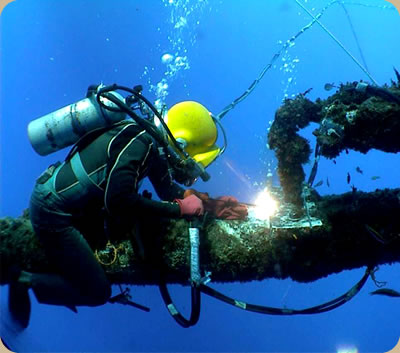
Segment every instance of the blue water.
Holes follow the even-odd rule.
[[[144,94],[154,101],[158,99],[170,106],[179,101],[190,99],[202,102],[210,111],[217,113],[243,93],[288,39],[311,21],[308,15],[292,0],[203,0],[138,0],[134,1],[76,0],[17,0],[7,6],[1,15],[1,163],[0,216],[18,216],[26,208],[35,179],[51,163],[66,156],[67,149],[46,157],[38,156],[30,146],[25,130],[29,121],[83,98],[90,83],[116,83],[128,86],[144,84]],[[377,288],[369,280],[361,293],[350,302],[334,311],[318,315],[291,317],[266,316],[245,312],[203,296],[201,320],[195,328],[184,329],[176,325],[163,305],[156,286],[132,287],[133,300],[152,308],[150,314],[114,303],[97,308],[79,308],[78,316],[64,308],[38,304],[33,296],[31,324],[26,331],[18,334],[9,320],[6,307],[7,293],[5,286],[1,288],[1,336],[18,352],[58,351],[101,352],[158,351],[345,352],[383,352],[393,348],[400,336],[400,299],[372,296],[367,293]],[[243,201],[251,202],[265,182],[267,172],[271,170],[277,183],[274,154],[266,148],[267,129],[283,99],[312,88],[308,98],[327,97],[330,93],[323,90],[324,84],[369,79],[339,46],[315,23],[278,59],[251,95],[223,118],[229,141],[227,152],[209,169],[212,176],[210,182],[196,184],[196,188],[214,196],[233,195]],[[379,84],[388,83],[394,76],[393,65],[400,69],[399,29],[400,15],[387,1],[346,1],[347,8],[370,73]],[[278,280],[214,286],[239,299],[260,304],[301,308],[328,300],[345,292],[362,276],[364,268],[344,272],[310,284],[299,284],[289,280]],[[321,194],[339,194],[350,190],[345,177],[350,171],[353,184],[362,191],[399,187],[400,173],[400,155],[372,151],[365,156],[351,151],[337,158],[337,165],[322,158],[316,181],[330,177],[330,188],[325,184],[318,189]],[[341,6],[334,4],[321,16],[321,21],[358,60],[362,61],[346,15]],[[377,276],[391,287],[400,290],[400,265],[382,266]],[[185,313],[189,311],[189,288],[181,286],[171,286],[172,295]],[[315,15],[326,5],[327,1],[308,0],[304,3]],[[167,53],[181,58],[168,67],[160,58]],[[303,133],[314,143],[311,128]],[[364,171],[363,176],[355,171],[357,165]],[[381,177],[371,181],[373,175]]]

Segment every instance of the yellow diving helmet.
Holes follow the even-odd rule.
[[[209,111],[204,106],[197,102],[193,101],[183,101],[172,106],[167,113],[164,120],[175,139],[183,145],[185,151],[197,162],[206,167],[215,160],[220,153],[221,149],[215,144],[218,135],[217,128]]]

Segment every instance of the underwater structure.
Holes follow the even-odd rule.
[[[210,274],[212,282],[225,282],[261,280],[267,278],[290,278],[299,282],[309,282],[348,269],[400,262],[400,189],[386,189],[368,193],[357,191],[356,187],[349,193],[321,197],[312,187],[319,156],[334,158],[344,150],[351,149],[365,153],[374,148],[387,152],[395,153],[400,151],[400,84],[393,82],[391,86],[377,87],[358,82],[339,85],[337,92],[325,100],[317,99],[315,103],[306,98],[307,92],[286,100],[277,112],[269,134],[269,145],[276,152],[281,188],[271,188],[272,195],[281,202],[277,212],[267,220],[254,218],[251,206],[247,220],[222,220],[208,217],[195,221],[162,219],[158,222],[146,222],[141,228],[140,236],[144,241],[147,255],[144,261],[139,255],[132,240],[137,229],[127,233],[112,228],[109,239],[99,237],[100,231],[93,224],[100,224],[88,218],[82,228],[99,261],[103,266],[112,283],[143,284],[155,284],[159,282],[161,268],[166,282],[187,284],[191,269],[189,229],[194,227],[200,230],[200,269]],[[19,218],[6,217],[0,220],[0,241],[1,275],[15,264],[31,272],[52,272],[39,242],[34,235],[29,219],[29,209]],[[313,132],[317,139],[314,167],[307,184],[302,165],[309,160],[311,153],[310,143],[296,133],[311,122],[318,123],[319,127]],[[4,284],[2,275],[0,283]]]
[[[250,218],[244,221],[234,220],[205,220],[200,237],[200,257],[201,269],[211,272],[211,280],[217,282],[225,282],[261,280],[267,278],[285,278],[289,277],[298,282],[311,282],[333,273],[369,265],[389,264],[400,261],[400,189],[386,189],[368,193],[355,191],[336,196],[319,197],[311,192],[308,203],[312,208],[310,216],[295,220],[290,220],[291,207],[285,208],[268,222]],[[116,234],[111,243],[93,246],[112,283],[146,284],[157,284],[159,279],[157,268],[163,267],[167,282],[187,284],[190,273],[190,245],[188,232],[189,222],[184,220],[164,220],[147,228],[148,234],[141,235],[159,244],[153,246],[150,258],[144,261],[138,257],[130,242],[130,234]],[[12,265],[18,265],[28,271],[39,272],[52,272],[51,266],[47,262],[44,251],[33,233],[27,211],[19,218],[4,218],[0,220],[1,252],[1,272],[6,271]]]
[[[301,207],[303,203],[301,195],[302,187],[305,177],[302,165],[310,160],[311,148],[309,142],[298,134],[299,130],[305,128],[312,122],[320,125],[313,133],[318,141],[315,151],[316,162],[320,156],[333,159],[343,151],[351,150],[366,153],[373,148],[384,152],[395,153],[399,151],[400,145],[400,90],[399,83],[392,82],[391,86],[380,87],[362,82],[341,84],[337,92],[325,100],[317,99],[315,103],[306,98],[307,92],[299,95],[294,99],[287,99],[277,112],[268,137],[269,147],[275,151],[278,161],[278,173],[286,200]],[[307,184],[312,185],[315,177],[317,165],[315,164]]]

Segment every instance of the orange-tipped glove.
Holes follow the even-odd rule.
[[[191,195],[195,195],[196,196],[203,201],[210,199],[208,193],[206,193],[200,192],[194,189],[186,189],[183,196],[185,198]]]
[[[216,199],[210,199],[203,201],[204,206],[204,210],[212,214],[217,218],[231,220],[242,220],[246,218],[248,214],[248,209],[246,205],[240,203],[235,197],[231,196],[223,196]]]
[[[193,194],[188,196],[183,199],[175,199],[174,201],[178,203],[181,212],[181,216],[200,216],[204,214],[204,208],[202,200],[198,197]]]

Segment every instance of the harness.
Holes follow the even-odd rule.
[[[102,196],[103,191],[90,177],[84,167],[81,160],[79,151],[77,151],[72,157],[70,161],[72,169],[78,181],[85,190],[92,195],[97,196]]]
[[[103,199],[104,190],[101,186],[102,182],[106,179],[106,157],[104,157],[104,164],[102,168],[95,169],[88,173],[83,164],[82,159],[82,151],[97,139],[104,136],[104,139],[99,141],[100,146],[102,151],[107,148],[113,136],[105,136],[105,133],[119,126],[136,125],[134,122],[119,122],[108,127],[95,130],[89,133],[79,140],[73,147],[68,154],[64,162],[60,163],[58,169],[54,171],[52,186],[54,192],[64,199],[67,205],[69,201],[73,203],[78,201],[81,206],[82,203],[78,200],[83,200],[85,195],[91,198]],[[65,171],[66,179],[62,182],[62,186],[56,185],[56,179],[59,172],[68,162],[70,166],[70,171]],[[69,181],[68,176],[75,177],[76,181]],[[103,157],[99,156],[100,163],[102,163]],[[95,152],[99,151],[96,148]]]

